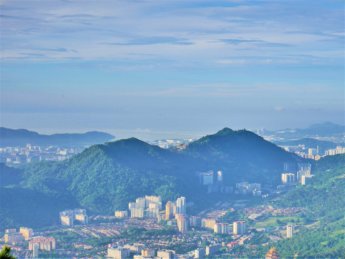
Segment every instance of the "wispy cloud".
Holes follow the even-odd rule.
[[[142,55],[153,55],[159,58],[172,60],[171,64],[186,64],[219,63],[233,65],[255,61],[255,57],[269,58],[273,63],[281,60],[277,55],[277,47],[280,53],[288,53],[295,58],[295,62],[309,62],[309,60],[297,58],[302,54],[317,58],[324,62],[328,52],[334,61],[333,51],[342,51],[344,36],[342,27],[343,15],[340,0],[327,5],[320,1],[315,1],[312,5],[305,1],[299,1],[298,5],[280,1],[186,1],[110,1],[106,0],[96,1],[23,1],[16,0],[3,2],[1,19],[3,40],[2,41],[2,59],[32,59],[36,55],[27,55],[27,53],[37,53],[36,60],[65,60],[78,58],[87,60],[131,58],[134,63],[139,60],[138,56],[134,57],[131,53],[138,53]],[[224,55],[232,56],[232,59],[224,59]],[[303,11],[306,7],[308,12]]]

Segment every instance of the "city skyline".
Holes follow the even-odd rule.
[[[302,127],[315,123],[326,121],[344,124],[344,61],[343,2],[301,1],[296,5],[291,2],[234,0],[230,1],[173,1],[169,2],[141,1],[128,2],[112,1],[55,1],[44,2],[32,1],[2,1],[1,82],[1,126],[13,128],[26,128],[46,133],[98,130],[106,131],[115,135],[134,136],[146,139],[201,135],[224,127],[256,129],[263,128],[274,129]]]

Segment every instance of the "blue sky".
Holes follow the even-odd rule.
[[[120,137],[135,136],[147,139],[166,137],[191,137],[215,131],[226,126],[234,128],[269,128],[302,127],[316,122],[329,121],[345,124],[344,50],[344,1],[310,1],[298,0],[284,1],[247,0],[209,1],[149,0],[135,1],[99,0],[25,1],[0,1],[1,13],[1,126],[17,128],[27,128],[49,133],[68,131],[105,130]]]

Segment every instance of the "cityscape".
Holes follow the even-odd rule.
[[[303,0],[293,1],[259,0],[177,0],[161,1],[149,0],[131,1],[109,0],[0,0],[0,259],[228,259],[345,259],[345,247],[345,1]]]
[[[18,229],[5,229],[1,243],[11,245],[13,253],[20,258],[64,257],[83,257],[96,256],[119,259],[126,258],[159,258],[163,259],[184,258],[213,258],[236,257],[242,255],[237,251],[238,247],[245,247],[251,249],[256,246],[251,241],[264,233],[270,240],[275,242],[279,240],[292,238],[294,234],[310,226],[302,221],[296,221],[295,216],[301,214],[305,209],[301,207],[276,208],[264,202],[280,195],[299,185],[306,186],[313,177],[311,163],[292,164],[284,163],[282,171],[280,184],[274,188],[263,186],[259,183],[239,182],[232,186],[223,186],[223,173],[220,169],[197,173],[199,180],[198,184],[206,187],[207,193],[218,192],[227,195],[239,196],[232,203],[228,201],[215,203],[196,214],[189,213],[189,208],[194,204],[185,197],[181,197],[163,202],[160,196],[146,195],[128,203],[128,209],[114,211],[113,215],[89,215],[85,209],[76,209],[66,210],[59,213],[59,226],[54,226],[44,229],[34,229],[22,226]],[[274,247],[270,247],[268,241],[263,245],[267,247],[266,258],[276,258],[278,254]],[[275,217],[282,221],[274,227],[266,223]],[[96,245],[92,244],[91,239],[97,240]],[[144,233],[149,232],[149,237]]]

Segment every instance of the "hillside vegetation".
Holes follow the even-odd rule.
[[[66,161],[60,162],[43,162],[29,165],[23,172],[19,187],[59,199],[65,195],[69,195],[81,207],[85,208],[92,213],[113,213],[114,210],[127,208],[127,203],[139,196],[153,194],[162,196],[163,200],[174,199],[179,195],[184,195],[196,203],[202,203],[212,197],[207,194],[206,188],[200,185],[197,173],[210,170],[223,170],[224,185],[233,186],[236,182],[245,181],[256,182],[273,185],[279,183],[280,175],[284,162],[297,162],[302,159],[295,155],[287,152],[253,133],[245,130],[236,131],[226,128],[217,133],[202,138],[192,143],[183,151],[166,150],[146,143],[134,138],[93,146]],[[68,202],[65,207],[70,208]],[[9,206],[16,206],[15,203]]]
[[[307,228],[303,226],[300,232],[291,239],[284,240],[278,243],[277,247],[280,255],[285,258],[292,257],[297,254],[299,258],[307,257],[310,258],[344,258],[345,254],[345,155],[336,155],[338,156],[327,157],[316,163],[315,170],[315,176],[312,181],[308,186],[301,187],[291,191],[279,199],[279,205],[285,207],[302,207],[306,209],[308,219],[314,222],[313,226]]]

